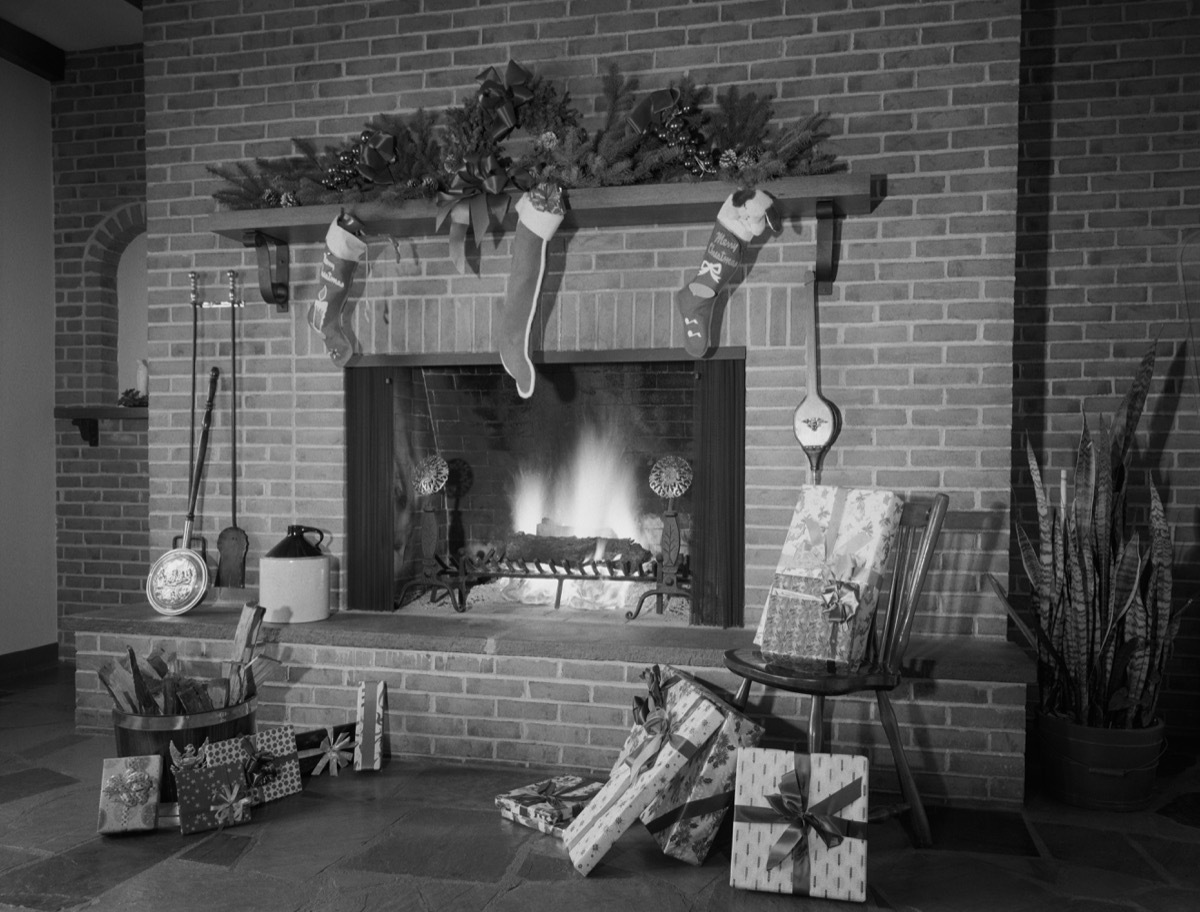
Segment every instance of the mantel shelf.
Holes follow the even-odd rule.
[[[85,406],[55,406],[53,414],[56,419],[67,419],[79,429],[81,438],[91,446],[97,446],[99,442],[99,421],[113,419],[146,422],[148,418],[148,407],[104,406]]]
[[[437,204],[423,200],[389,204],[375,202],[217,212],[208,217],[207,228],[216,234],[244,243],[248,232],[258,232],[288,244],[316,243],[322,241],[331,221],[343,211],[350,211],[372,231],[405,238],[435,235]],[[621,186],[567,191],[569,208],[562,227],[566,229],[626,226],[645,226],[712,222],[721,204],[734,188],[723,182]],[[814,217],[818,201],[831,201],[837,217],[869,214],[885,193],[884,176],[840,173],[825,175],[787,178],[761,185],[776,198],[784,221]],[[510,229],[516,224],[515,207],[510,206],[503,228]]]

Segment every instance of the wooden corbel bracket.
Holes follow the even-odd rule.
[[[259,286],[263,300],[267,303],[276,305],[278,313],[286,313],[289,309],[289,248],[287,242],[271,236],[258,229],[246,229],[243,233],[243,246],[256,248]]]
[[[831,294],[836,276],[840,250],[840,237],[841,219],[833,200],[823,199],[816,202],[816,241],[817,247],[814,274],[818,292],[822,294]]]
[[[79,417],[71,419],[71,424],[75,426],[79,430],[81,438],[91,447],[98,446],[99,436],[99,426],[97,418]]]

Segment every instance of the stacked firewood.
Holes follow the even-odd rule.
[[[221,678],[203,679],[186,674],[178,656],[156,647],[149,655],[138,657],[132,647],[127,647],[127,655],[101,666],[97,674],[119,710],[140,715],[176,715],[206,712],[240,704],[257,695],[257,686],[279,666],[279,661],[264,654],[262,631],[263,607],[249,601],[244,607],[232,643],[231,659],[222,665]]]

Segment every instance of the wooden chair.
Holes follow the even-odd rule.
[[[844,674],[809,673],[767,663],[756,647],[730,649],[723,658],[727,667],[743,679],[733,701],[744,710],[752,683],[811,696],[808,730],[808,751],[822,752],[825,698],[874,690],[879,708],[879,719],[887,735],[902,790],[903,803],[871,814],[872,818],[908,812],[918,848],[933,844],[929,824],[902,747],[895,714],[888,693],[902,682],[901,668],[915,612],[934,554],[948,505],[948,496],[937,493],[930,502],[905,504],[892,558],[891,586],[880,595],[865,661],[859,672]]]

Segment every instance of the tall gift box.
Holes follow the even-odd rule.
[[[97,831],[103,835],[123,832],[155,830],[157,823],[162,767],[162,757],[157,755],[104,759]]]
[[[563,838],[572,862],[580,873],[587,875],[621,836],[659,795],[666,791],[687,763],[721,726],[723,718],[721,708],[696,687],[675,686],[666,690],[662,704],[651,707],[643,703],[646,712],[640,714],[618,764],[607,783],[565,830]]]
[[[182,769],[176,774],[179,796],[179,813],[181,832],[185,835],[249,822],[251,800],[243,766],[238,763],[222,763],[222,764]]]
[[[561,775],[508,791],[497,796],[495,802],[503,818],[539,830],[544,833],[562,838],[565,828],[603,786],[601,782],[573,775]]]
[[[892,491],[813,485],[802,486],[754,640],[767,661],[804,669],[842,673],[856,670],[863,659],[879,593],[879,585],[899,527],[904,501]]]
[[[693,688],[703,693],[709,701],[720,708],[723,717],[721,725],[662,792],[655,797],[639,818],[667,855],[697,866],[702,864],[709,853],[721,824],[733,803],[737,748],[757,745],[763,734],[763,728],[684,671],[667,666],[662,684],[668,690],[673,687]]]
[[[865,901],[866,894],[868,758],[841,754],[800,754],[774,749],[744,748],[738,751],[730,883],[735,888],[844,900]]]
[[[294,729],[292,725],[286,724],[278,727],[260,729],[256,734],[203,745],[207,764],[238,763],[244,767],[252,801],[256,805],[280,799],[303,791]]]

